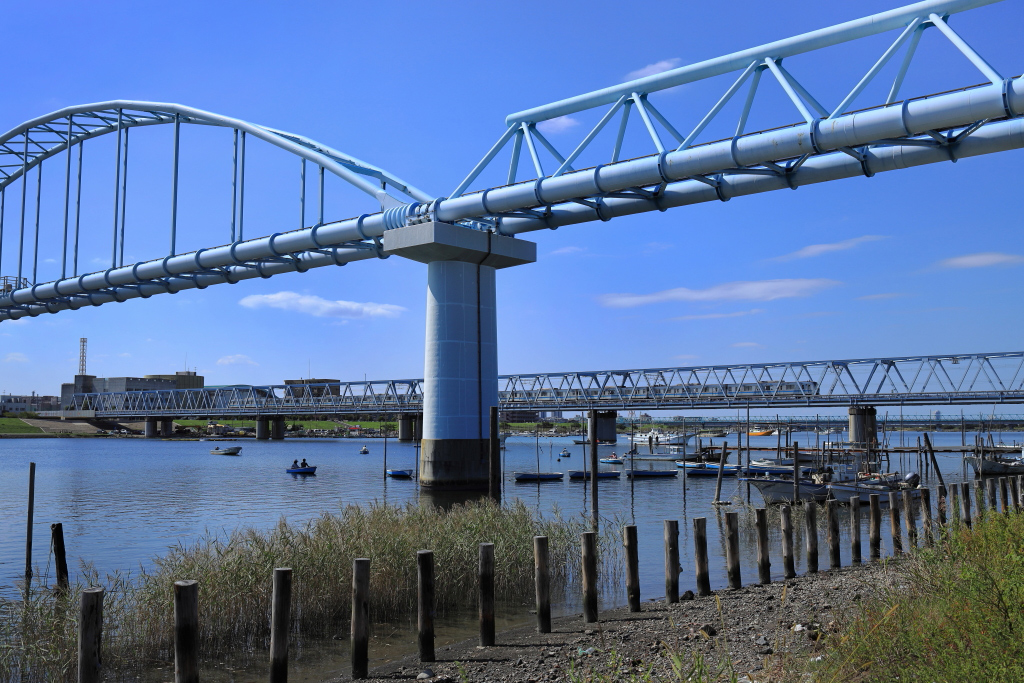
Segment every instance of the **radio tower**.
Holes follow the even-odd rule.
[[[80,347],[79,368],[78,375],[86,375],[87,338],[80,338]]]

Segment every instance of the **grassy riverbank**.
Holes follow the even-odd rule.
[[[297,637],[347,636],[350,607],[352,559],[363,556],[371,560],[371,622],[376,623],[403,619],[416,612],[416,550],[431,549],[435,552],[437,612],[439,616],[466,608],[468,587],[476,584],[478,543],[494,542],[497,598],[521,601],[533,592],[533,535],[549,536],[552,578],[557,589],[577,581],[579,535],[584,529],[583,520],[541,519],[518,501],[501,507],[482,502],[455,506],[446,511],[428,506],[348,506],[338,514],[325,514],[302,527],[281,523],[270,531],[238,530],[226,539],[205,539],[189,547],[178,547],[156,560],[154,570],[133,576],[89,577],[85,583],[107,587],[104,603],[104,666],[123,674],[173,660],[172,595],[174,580],[198,579],[203,656],[213,656],[220,652],[262,652],[268,646],[272,569],[286,565],[294,570],[292,613]],[[77,597],[83,586],[72,587],[70,600],[61,599],[46,587],[34,586],[29,600],[0,600],[0,680],[53,681],[74,679],[76,664]]]
[[[0,418],[0,434],[40,434],[44,431],[38,427],[32,426],[26,423],[22,420],[18,418]]]

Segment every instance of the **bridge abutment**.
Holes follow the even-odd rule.
[[[384,251],[427,264],[427,298],[423,400],[423,429],[420,459],[420,485],[438,490],[488,490],[489,407],[498,405],[497,332],[495,270],[536,261],[535,243],[444,223],[431,222],[386,231],[383,238]]]

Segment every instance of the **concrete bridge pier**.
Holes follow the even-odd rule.
[[[591,441],[596,437],[599,443],[609,443],[617,441],[617,411],[595,411],[596,420],[593,420],[588,417],[588,440]]]
[[[427,310],[423,399],[423,432],[420,465],[420,486],[436,490],[488,490],[489,407],[498,405],[496,298],[496,270],[536,261],[536,245],[531,242],[440,222],[429,222],[386,231],[383,237],[383,251],[427,264]]]
[[[273,440],[283,440],[285,433],[285,419],[282,417],[274,417],[271,421],[270,438]]]
[[[157,418],[146,418],[145,423],[145,430],[144,432],[145,438],[157,438],[158,434],[158,422]]]
[[[402,442],[414,441],[414,421],[413,416],[408,414],[401,414],[398,419],[398,440]]]
[[[265,418],[260,417],[256,421],[256,440],[268,440],[270,437],[269,421]]]
[[[162,437],[169,437],[173,436],[174,432],[174,428],[173,419],[164,419],[160,421],[160,433]],[[148,429],[148,423],[147,425],[147,431]]]
[[[849,441],[857,443],[866,443],[877,444],[877,427],[876,408],[869,406],[854,406],[849,408]]]

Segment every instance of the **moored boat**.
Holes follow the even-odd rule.
[[[720,466],[718,463],[695,463],[683,461],[676,461],[677,468],[684,469],[686,476],[702,476],[717,477]],[[727,464],[722,468],[722,476],[736,476],[742,472],[741,466]]]
[[[218,455],[228,455],[232,456],[239,455],[243,447],[237,446],[229,447],[222,449],[218,447],[210,451],[211,454]]]
[[[678,470],[633,470],[626,473],[627,478],[635,479],[648,478],[657,478],[676,477],[678,473]]]
[[[294,474],[312,475],[316,473],[317,467],[315,466],[306,466],[308,467],[287,468],[285,473]]]
[[[368,447],[364,445],[360,448],[359,453],[360,454],[369,454],[370,451],[369,451]]]
[[[599,459],[599,462],[603,464],[610,464],[621,465],[625,463],[621,458],[615,457],[613,453],[613,457],[603,458]]]
[[[563,479],[564,474],[560,472],[514,472],[514,478],[516,482],[532,482],[559,481]]]
[[[411,479],[414,473],[410,470],[396,469],[387,469],[386,473],[388,477],[399,479]]]
[[[576,480],[591,479],[592,473],[588,471],[587,472],[581,471],[569,471],[568,473],[570,480]],[[596,477],[598,479],[616,479],[620,477],[621,473],[620,471],[598,471]]]
[[[983,457],[971,456],[967,456],[965,459],[972,467],[977,475],[983,476],[988,475],[1015,475],[1024,474],[1024,457],[1011,458],[1002,456],[987,456]]]
[[[563,448],[561,452],[557,456],[563,458],[566,457],[570,457],[571,453],[567,448]]]

